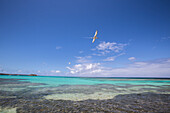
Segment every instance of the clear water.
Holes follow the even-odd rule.
[[[145,78],[140,79],[124,78],[89,78],[71,77],[65,77],[47,76],[10,76],[2,75],[4,76],[0,76],[0,78],[9,79],[24,79],[19,81],[28,81],[34,83],[43,83],[47,85],[40,85],[43,87],[54,87],[62,85],[88,85],[105,84],[109,84],[121,86],[128,85],[152,85],[159,86],[166,85],[170,85],[170,79],[151,79],[153,78],[147,79],[143,79]]]
[[[46,107],[43,102],[49,102],[52,104],[46,106],[52,105],[52,108],[55,108],[56,100],[66,102],[69,100],[79,102],[90,99],[95,101],[102,100],[108,100],[118,98],[122,95],[132,95],[132,97],[137,94],[156,94],[161,96],[163,94],[170,94],[170,79],[166,79],[142,78],[105,78],[89,78],[71,77],[67,77],[45,76],[16,76],[0,75],[0,112],[7,113],[13,113],[17,112],[18,107],[24,111],[25,109],[27,112],[36,104],[37,108],[33,110],[40,109],[39,105],[43,105]],[[27,102],[31,107],[26,110],[24,106]],[[161,104],[161,106],[163,102],[166,106],[168,104],[162,100],[158,99]],[[120,102],[120,106],[119,110],[121,111],[121,104],[124,104]],[[129,96],[127,96],[126,101],[129,101]],[[143,99],[140,104],[143,105]],[[17,102],[13,102],[14,99]],[[32,103],[33,100],[36,103]],[[155,103],[151,103],[151,107],[152,105]],[[150,101],[154,101],[154,99]],[[136,109],[132,109],[132,111]],[[140,97],[143,98],[143,96]]]
[[[75,101],[91,99],[111,99],[118,95],[123,94],[144,93],[148,92],[160,94],[170,94],[170,79],[160,79],[148,78],[150,79],[144,78],[141,79],[137,78],[134,79],[130,78],[91,78],[71,77],[67,77],[45,76],[13,76],[1,75],[0,78],[1,79],[0,84],[0,91],[8,94],[12,93],[12,94],[20,96],[19,94],[25,93],[24,96],[29,95],[29,96],[40,95],[46,95],[42,98],[48,99],[61,100],[59,99],[66,100],[71,100]],[[9,95],[10,96],[3,95],[2,98],[13,98],[13,96]]]

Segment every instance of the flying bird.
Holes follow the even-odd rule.
[[[96,30],[94,37],[91,38],[93,38],[92,42],[93,44],[95,40],[99,38],[97,36],[96,38],[98,31]]]

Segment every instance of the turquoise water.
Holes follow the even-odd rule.
[[[0,91],[4,93],[10,94],[11,93],[17,95],[22,94],[24,91],[24,97],[25,95],[29,95],[31,94],[34,98],[34,95],[44,95],[43,98],[48,99],[61,100],[59,99],[66,100],[70,100],[77,101],[91,99],[109,99],[113,98],[117,95],[125,94],[142,93],[151,92],[149,93],[166,94],[170,94],[169,88],[170,86],[170,79],[166,79],[142,78],[95,78],[70,77],[66,77],[48,76],[15,76],[1,75],[0,78],[1,79],[0,84]],[[2,98],[6,98],[6,96],[4,97]]]
[[[164,101],[164,105],[167,105],[168,99],[167,97],[170,93],[170,79],[140,78],[91,78],[71,77],[67,77],[45,76],[16,76],[0,75],[0,112],[10,113],[10,112],[14,113],[18,111],[22,112],[25,110],[30,113],[30,109],[35,108],[36,112],[38,112],[47,107],[47,112],[50,108],[50,111],[55,109],[57,110],[61,108],[62,109],[66,109],[65,107],[59,106],[56,108],[56,105],[64,105],[64,106],[68,104],[68,102],[73,103],[73,100],[76,104],[77,102],[84,103],[82,107],[83,109],[85,105],[90,105],[85,102],[91,102],[88,100],[94,100],[95,104],[94,103],[95,109],[98,102],[104,102],[102,105],[104,105],[107,100],[110,106],[111,102],[115,102],[111,100],[117,99],[121,99],[120,97],[125,97],[126,100],[122,99],[124,101],[115,101],[117,106],[117,102],[120,102],[119,109],[121,113],[123,104],[128,105],[126,104],[132,105],[136,105],[136,102],[140,102],[140,105],[145,105],[145,101],[147,102],[148,99],[141,95],[148,95],[152,97],[150,104],[151,106],[156,105],[159,100],[161,106]],[[163,100],[159,99],[154,104],[155,98],[155,94],[163,98],[165,95],[167,99]],[[135,96],[145,100],[134,100],[134,103],[129,103]],[[137,109],[132,107],[132,111]],[[61,103],[66,102],[65,105]],[[26,109],[29,105],[29,109]],[[67,107],[70,108],[70,105]],[[100,108],[100,105],[97,107]],[[73,108],[75,107],[73,104]],[[103,100],[105,101],[98,101]]]
[[[109,84],[121,86],[128,85],[152,85],[159,86],[166,85],[170,85],[170,79],[143,79],[145,78],[140,79],[136,79],[128,78],[130,79],[118,78],[89,78],[71,77],[65,77],[47,76],[14,76],[2,75],[0,78],[7,79],[24,79],[19,81],[28,81],[34,83],[43,83],[47,85],[41,85],[44,87],[54,87],[62,85],[88,85],[105,84]]]

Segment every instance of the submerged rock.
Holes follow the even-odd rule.
[[[32,99],[27,98],[17,99],[1,99],[0,102],[0,106],[4,108],[16,108],[17,113],[21,113],[38,112],[50,112],[48,113],[57,112],[73,112],[78,113],[83,112],[81,113],[101,112],[108,112],[110,113],[115,112],[119,112],[123,113],[132,112],[140,113],[147,112],[161,112],[168,113],[170,110],[170,95],[168,94],[161,94],[147,93],[144,93],[140,94],[128,94],[115,96],[113,99],[101,100],[92,100],[92,99],[81,101],[60,100],[49,100],[41,98],[36,98]]]
[[[10,80],[5,79],[1,80],[0,78],[0,112],[10,108],[13,112],[22,113],[61,113],[65,112],[76,113],[87,113],[98,112],[102,113],[106,112],[111,113],[115,112],[124,113],[133,113],[131,112],[140,113],[159,113],[157,112],[168,113],[170,110],[170,94],[161,94],[161,92],[158,92],[159,90],[164,91],[168,91],[165,93],[169,93],[169,86],[158,88],[155,89],[156,93],[152,93],[147,89],[143,89],[148,92],[142,93],[132,93],[131,89],[135,86],[123,86],[119,87],[112,85],[94,85],[90,86],[86,85],[81,86],[75,85],[76,86],[67,85],[69,86],[46,87],[29,87],[32,86],[37,86],[41,83],[33,83],[26,81]],[[103,95],[108,96],[104,92],[108,93],[109,95],[113,94],[113,98],[100,99],[90,98],[84,98],[87,100],[82,100],[78,101],[59,99],[61,100],[48,99],[44,97],[46,96],[56,94],[62,95],[67,94],[76,94],[77,98],[82,98],[81,95],[79,94],[87,95],[91,95],[96,92],[100,92],[95,95],[102,98]],[[120,94],[124,88],[131,88],[126,90],[130,92],[130,94]],[[25,88],[21,90],[11,90],[15,88]],[[7,91],[1,88],[6,88],[11,89]],[[139,91],[139,87],[136,88],[135,91]],[[118,95],[114,95],[115,91]]]

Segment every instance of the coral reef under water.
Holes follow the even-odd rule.
[[[80,113],[80,112],[84,113],[99,112],[109,112],[109,113],[113,112],[130,113],[134,112],[139,113],[154,112],[154,113],[158,112],[162,112],[167,113],[170,111],[170,85],[163,86],[141,85],[134,85],[118,86],[109,84],[87,85],[63,85],[55,87],[37,87],[46,84],[38,83],[33,83],[26,81],[21,81],[18,79],[0,79],[0,112],[4,112],[31,113],[29,112],[35,113],[39,112],[40,113],[47,112],[51,113],[58,112],[71,112],[69,113],[75,112]]]

